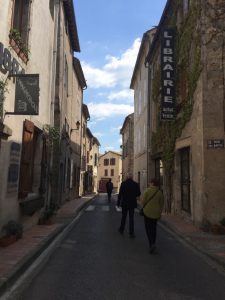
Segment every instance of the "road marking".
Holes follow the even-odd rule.
[[[88,206],[85,210],[86,211],[91,211],[95,210],[95,206],[93,205]]]
[[[60,248],[67,249],[73,249],[73,245],[67,244],[62,244],[58,247]]]
[[[110,211],[110,207],[108,205],[104,205],[103,207],[102,205],[102,211],[106,211],[104,212],[108,211],[106,212]]]
[[[68,239],[64,242],[69,244],[73,244],[78,243],[74,240]]]

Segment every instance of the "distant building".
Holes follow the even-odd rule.
[[[92,167],[92,192],[97,193],[98,191],[98,176],[99,158],[99,150],[100,144],[97,138],[95,137],[93,137],[92,144],[92,148],[90,152],[90,163]]]
[[[120,131],[120,133],[122,136],[122,180],[125,180],[128,173],[133,175],[134,151],[134,113],[132,113],[125,118],[123,125]]]
[[[106,188],[105,185],[107,181],[108,181],[111,177],[114,188],[114,192],[118,192],[121,183],[122,175],[122,165],[121,154],[117,152],[111,151],[107,151],[109,152],[105,152],[105,154],[99,156],[99,160],[98,179],[98,188],[99,192],[106,192]]]
[[[90,143],[89,139],[91,138],[87,135],[87,123],[90,119],[90,116],[87,104],[83,104],[82,107],[82,116],[81,120],[82,120],[81,124],[82,128],[81,127],[82,132],[81,137],[81,163],[80,182],[80,188],[79,195],[81,196],[88,192],[90,183],[90,178],[88,170],[88,164]]]

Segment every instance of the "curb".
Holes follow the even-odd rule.
[[[2,277],[0,284],[0,297],[4,295],[7,291],[31,265],[53,242],[60,234],[64,232],[66,236],[66,234],[71,230],[73,225],[74,225],[74,221],[82,210],[86,208],[92,200],[94,200],[97,195],[94,195],[94,196],[79,206],[74,214],[68,217],[68,218],[63,224],[59,224],[59,226],[48,236],[27,255],[21,259],[9,273],[4,277]]]
[[[159,224],[161,225],[164,230],[166,230],[171,233],[174,234],[184,241],[190,246],[202,254],[206,256],[224,268],[225,268],[225,262],[221,259],[215,255],[212,254],[206,251],[201,247],[200,247],[193,242],[190,236],[186,235],[188,236],[183,235],[172,226],[167,222],[163,220],[160,220]]]

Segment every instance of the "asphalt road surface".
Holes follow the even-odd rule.
[[[143,218],[135,213],[135,239],[130,239],[127,230],[122,237],[118,231],[121,216],[121,212],[115,207],[115,195],[109,206],[106,194],[102,194],[93,201],[85,210],[73,228],[56,250],[48,262],[26,290],[18,299],[25,300],[121,300],[163,300],[214,300],[225,299],[225,277],[208,264],[189,247],[180,242],[176,237],[159,227],[158,232],[158,253],[154,255],[149,254],[147,241],[144,229]]]

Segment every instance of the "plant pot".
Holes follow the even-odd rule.
[[[0,238],[0,246],[2,247],[6,247],[14,243],[18,240],[19,237],[16,235],[10,235],[12,236],[7,236]]]
[[[10,39],[10,45],[14,51],[18,54],[19,54],[20,50],[20,48],[14,39]]]
[[[21,51],[19,54],[19,57],[25,62],[23,63],[27,63],[28,59],[28,58],[25,54],[25,53]]]

